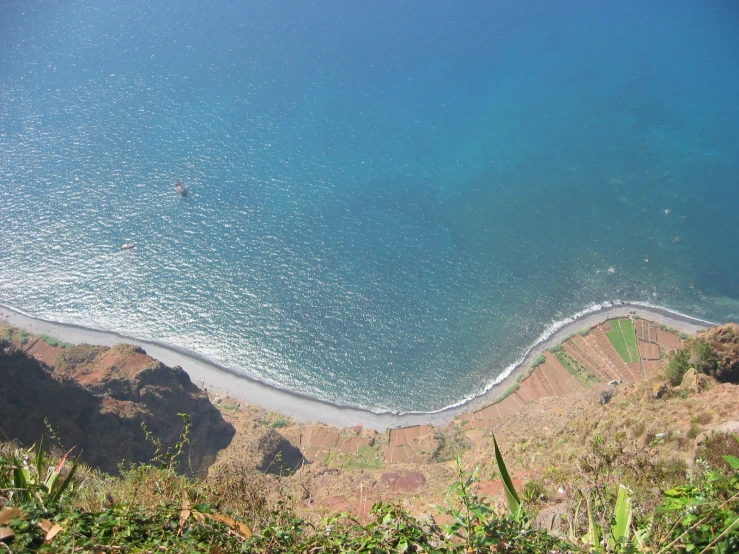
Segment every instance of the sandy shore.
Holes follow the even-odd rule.
[[[391,427],[406,426],[427,423],[438,425],[451,420],[456,416],[479,408],[493,401],[515,377],[518,371],[524,371],[541,352],[557,344],[581,329],[593,326],[615,317],[622,317],[635,313],[642,318],[665,324],[682,332],[693,333],[712,325],[712,323],[649,305],[623,302],[593,310],[554,324],[546,335],[539,338],[522,361],[511,373],[485,393],[457,406],[436,413],[380,414],[347,406],[336,405],[270,386],[235,373],[194,352],[153,342],[70,324],[66,324],[30,317],[11,308],[0,305],[0,321],[29,331],[35,334],[46,334],[73,344],[90,344],[110,346],[123,342],[143,347],[149,355],[170,366],[179,365],[189,374],[193,382],[218,394],[229,394],[250,403],[291,416],[302,422],[317,421],[339,427],[346,427],[360,424],[367,428],[381,431]]]

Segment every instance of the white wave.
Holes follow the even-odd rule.
[[[592,303],[585,308],[566,318],[552,322],[526,350],[524,354],[505,368],[481,390],[465,397],[459,401],[434,411],[382,412],[372,412],[377,414],[392,413],[399,415],[414,414],[412,415],[435,414],[455,409],[468,403],[477,398],[486,394],[494,387],[502,382],[524,363],[528,356],[537,349],[541,351],[545,350],[544,344],[559,331],[570,326],[574,328],[576,323],[590,315],[613,308],[641,308],[668,315],[708,326],[713,326],[717,323],[702,319],[668,308],[651,304],[646,302],[613,300],[600,303]]]

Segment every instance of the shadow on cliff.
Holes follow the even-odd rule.
[[[180,413],[188,414],[191,423],[190,442],[186,446],[179,468],[183,473],[203,476],[214,462],[219,451],[229,445],[235,433],[233,426],[222,418],[221,414],[210,402],[206,394],[191,382],[189,377],[180,367],[170,368],[146,355],[144,351],[131,345],[118,345],[112,348],[82,345],[60,350],[53,367],[38,361],[7,341],[0,339],[0,367],[3,385],[0,397],[0,431],[5,439],[11,439],[29,445],[50,434],[49,425],[64,449],[76,446],[86,464],[112,474],[118,474],[118,462],[131,463],[150,462],[155,454],[155,446],[145,436],[142,423],[165,448],[175,444],[183,428]]]

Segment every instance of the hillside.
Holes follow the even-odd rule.
[[[583,501],[592,504],[603,528],[608,528],[609,511],[621,482],[631,488],[635,518],[644,518],[665,500],[663,491],[708,474],[713,466],[729,472],[721,455],[739,453],[735,440],[714,431],[739,431],[739,400],[737,388],[736,381],[739,330],[735,324],[713,329],[694,337],[682,337],[643,320],[632,320],[634,340],[611,341],[608,333],[622,332],[623,323],[609,323],[571,337],[561,346],[552,348],[495,403],[459,417],[438,429],[425,425],[379,433],[359,428],[339,429],[319,424],[301,424],[230,397],[211,397],[213,404],[236,433],[215,458],[200,454],[206,443],[192,440],[189,458],[201,460],[198,472],[210,465],[207,480],[192,483],[174,480],[174,489],[155,501],[182,509],[182,490],[208,501],[211,510],[237,517],[260,535],[276,523],[273,517],[299,517],[308,527],[324,525],[322,518],[340,512],[351,513],[356,522],[371,527],[376,520],[378,503],[397,502],[409,515],[391,512],[393,521],[416,515],[406,523],[431,536],[434,526],[453,522],[454,516],[433,507],[447,504],[450,485],[478,467],[469,493],[483,506],[499,506],[493,512],[504,523],[506,500],[499,467],[494,458],[493,432],[525,507],[528,521],[562,537],[588,529]],[[5,353],[27,365],[34,358],[46,378],[96,397],[100,406],[116,404],[115,418],[126,418],[120,406],[122,391],[145,390],[130,383],[144,381],[142,367],[155,368],[162,373],[156,382],[166,388],[179,381],[163,374],[180,375],[132,347],[71,347],[5,327],[2,333],[14,343],[5,345]],[[681,358],[700,371],[683,367],[679,381],[665,379],[665,371]],[[172,428],[164,444],[173,445],[182,426],[163,419],[157,431]],[[85,509],[104,509],[106,502],[99,493],[85,496]],[[44,430],[38,425],[17,439],[28,443]],[[542,535],[540,544],[556,545],[564,551],[568,545]],[[119,489],[125,490],[132,473],[124,472]],[[224,525],[234,536],[244,538],[236,526]],[[20,398],[27,384],[5,398]],[[109,459],[121,460],[118,448]],[[157,398],[169,397],[161,388]],[[12,406],[3,413],[12,418]],[[63,416],[52,412],[51,421]],[[46,405],[34,397],[37,407]]]
[[[50,337],[42,338],[0,325],[0,368],[3,374],[4,393],[0,398],[0,427],[5,437],[30,445],[45,434],[55,436],[61,449],[76,447],[85,463],[109,473],[117,473],[119,462],[135,463],[148,462],[156,453],[156,445],[146,439],[147,432],[164,445],[174,444],[183,427],[181,413],[188,414],[190,423],[190,441],[183,452],[189,459],[188,472],[204,475],[219,451],[228,445],[235,432],[210,402],[206,394],[193,384],[182,368],[170,368],[149,357],[140,349],[125,344],[111,348],[86,345],[60,345]]]

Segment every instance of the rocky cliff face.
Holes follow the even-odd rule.
[[[732,323],[711,328],[698,334],[698,344],[703,341],[710,345],[712,352],[703,353],[698,350],[695,362],[705,373],[713,376],[718,380],[724,382],[739,383],[739,325]]]
[[[28,444],[37,441],[43,434],[50,435],[45,421],[53,422],[53,430],[64,448],[79,447],[86,463],[110,473],[117,473],[117,461],[149,462],[156,453],[156,447],[146,438],[142,423],[165,448],[175,444],[183,428],[180,413],[187,414],[192,424],[189,443],[185,449],[181,469],[188,473],[203,474],[214,461],[218,452],[229,444],[235,432],[208,399],[207,395],[191,382],[188,375],[179,367],[170,368],[146,355],[143,350],[129,345],[118,345],[112,348],[82,345],[60,350],[53,363],[45,364],[26,354],[10,343],[0,339],[0,370],[3,377],[3,393],[0,397],[0,426],[7,437]]]

